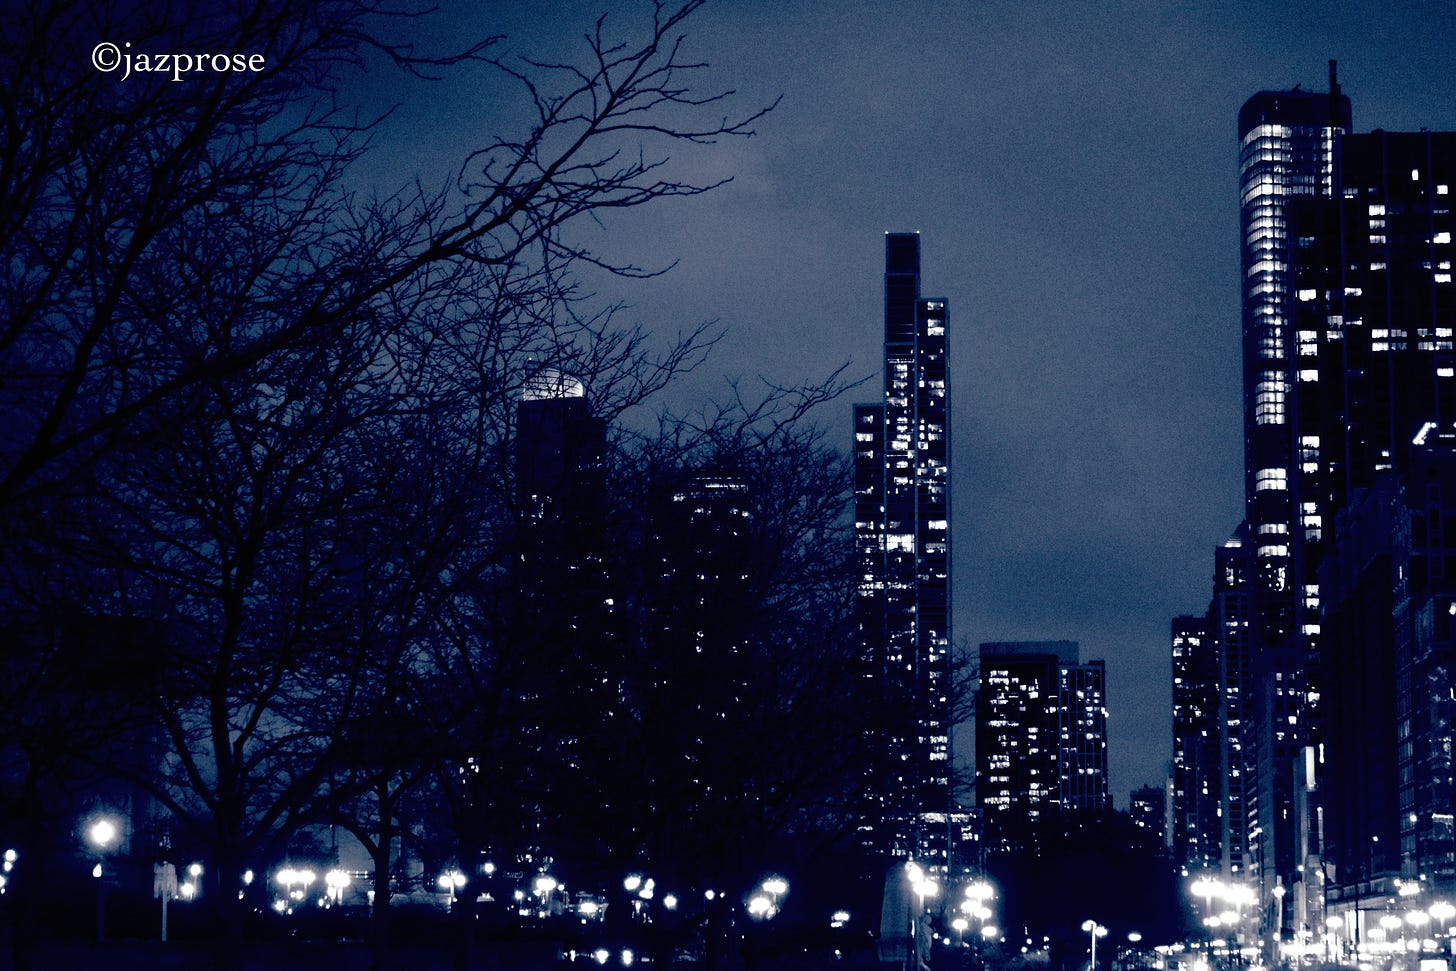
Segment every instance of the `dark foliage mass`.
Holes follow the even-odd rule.
[[[1134,931],[1146,946],[1187,940],[1193,930],[1178,874],[1156,837],[1121,813],[1091,814],[1055,814],[1014,834],[1025,851],[991,858],[987,867],[1004,894],[1007,926],[1038,942],[1049,936],[1056,955],[1084,955],[1088,938],[1076,930],[1089,919],[1109,928],[1109,945],[1116,948]]]
[[[653,405],[673,379],[701,362],[717,335],[708,324],[664,339],[582,291],[579,270],[642,276],[587,249],[579,225],[616,210],[712,188],[673,177],[668,154],[751,133],[760,111],[694,88],[681,30],[699,0],[650,9],[644,34],[597,22],[575,65],[498,60],[491,37],[433,57],[389,39],[411,34],[415,15],[369,0],[191,5],[52,1],[21,13],[0,38],[0,599],[6,648],[0,680],[0,835],[20,852],[6,889],[18,968],[30,967],[34,909],[53,865],[75,865],[82,817],[97,808],[125,812],[125,851],[141,877],[165,857],[203,859],[220,966],[230,966],[262,894],[243,874],[298,854],[313,826],[352,832],[374,857],[374,960],[385,964],[400,858],[473,870],[487,856],[529,869],[551,863],[577,886],[617,887],[631,869],[728,901],[768,865],[841,838],[857,811],[851,743],[872,711],[852,701],[859,678],[848,637],[843,463],[813,428],[811,410],[843,390],[838,374],[811,388],[771,388],[677,416]],[[419,74],[465,70],[522,93],[532,111],[516,130],[478,146],[440,192],[403,184],[380,196],[355,191],[349,168],[369,150],[372,121],[348,103],[349,81],[363,64]],[[263,70],[111,74],[92,68],[94,43],[124,37],[131,53],[222,50],[266,53]],[[589,410],[527,449],[525,398]],[[706,906],[674,917],[677,943],[708,947],[728,929]],[[594,447],[562,464],[568,428],[586,429]],[[475,894],[460,905],[461,965],[467,960]]]

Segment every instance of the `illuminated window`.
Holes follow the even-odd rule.
[[[1255,491],[1274,490],[1287,490],[1287,471],[1282,468],[1268,468],[1257,470],[1255,476]]]
[[[1440,244],[1449,244],[1452,240],[1452,236],[1450,232],[1444,232],[1437,233],[1433,238],[1433,243]]]

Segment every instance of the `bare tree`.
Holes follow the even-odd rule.
[[[244,2],[178,13],[170,6],[54,1],[25,11],[0,46],[0,304],[0,540],[8,551],[0,587],[17,614],[53,606],[60,587],[93,612],[152,619],[166,631],[167,667],[158,713],[169,746],[161,777],[150,781],[181,827],[208,848],[224,927],[219,963],[234,963],[243,910],[235,892],[242,867],[275,851],[300,824],[329,817],[371,787],[386,804],[410,766],[349,764],[371,724],[402,716],[395,687],[473,664],[480,691],[460,704],[459,718],[478,722],[492,710],[480,700],[513,681],[463,652],[461,603],[499,571],[501,523],[509,520],[510,407],[533,367],[566,367],[590,380],[608,413],[633,406],[700,359],[713,335],[699,328],[662,347],[580,294],[573,270],[585,264],[631,277],[653,271],[610,263],[581,245],[572,228],[597,214],[712,188],[672,178],[665,167],[669,148],[751,133],[757,109],[734,114],[721,93],[697,94],[685,79],[698,66],[682,55],[682,26],[701,1],[656,6],[640,41],[617,42],[607,21],[596,22],[579,65],[493,59],[491,37],[435,59],[386,38],[411,18],[373,0],[329,0],[304,7]],[[359,119],[340,94],[361,59],[381,56],[412,73],[474,63],[524,90],[535,118],[472,152],[446,191],[410,187],[366,202],[350,191],[348,168],[368,150],[373,121]],[[125,38],[135,51],[235,50],[265,52],[266,69],[186,77],[138,73],[124,81],[89,66],[95,38]],[[382,833],[391,811],[377,806]]]
[[[732,92],[697,95],[684,79],[698,65],[682,57],[682,25],[702,1],[655,7],[652,26],[639,44],[613,41],[605,20],[596,23],[582,66],[490,59],[493,37],[433,60],[383,38],[402,18],[377,0],[333,0],[299,9],[260,3],[196,10],[169,23],[166,4],[129,6],[126,14],[99,2],[57,0],[26,11],[0,53],[5,108],[0,136],[0,239],[5,249],[0,344],[6,432],[0,442],[0,505],[11,529],[19,508],[84,478],[101,455],[161,433],[195,387],[242,372],[272,354],[340,327],[381,303],[411,306],[448,287],[453,268],[484,264],[512,277],[526,294],[557,284],[573,262],[607,263],[569,238],[568,227],[592,214],[705,191],[712,186],[679,181],[665,173],[667,146],[749,134],[761,111],[724,115],[719,103]],[[344,172],[367,150],[371,125],[338,101],[338,91],[349,70],[370,52],[381,52],[407,70],[486,61],[523,86],[535,110],[534,122],[471,153],[452,189],[431,194],[417,186],[364,206],[351,194]],[[88,67],[93,37],[127,37],[136,51],[239,50],[266,52],[266,71],[199,75],[174,84],[165,74],[118,79]],[[608,267],[628,275],[648,272],[630,264]]]

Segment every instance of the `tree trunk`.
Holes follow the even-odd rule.
[[[370,932],[373,971],[389,971],[393,963],[390,951],[390,931],[392,884],[390,870],[394,832],[390,819],[391,814],[381,793],[380,805],[381,823],[377,841],[372,849],[372,856],[374,869]]]
[[[216,916],[218,932],[214,944],[214,967],[219,971],[241,971],[243,965],[242,958],[243,928],[249,902],[239,895],[242,868],[235,851],[228,849],[220,852],[210,868],[212,876],[208,893],[213,911]]]

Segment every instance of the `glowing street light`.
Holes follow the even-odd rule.
[[[453,910],[453,906],[457,898],[457,891],[466,884],[466,876],[458,870],[453,868],[443,872],[437,879],[437,885],[448,894],[447,909]]]
[[[303,868],[284,867],[276,872],[274,880],[284,888],[286,899],[275,903],[274,908],[280,913],[291,913],[293,904],[302,902],[307,894],[307,889],[317,877],[315,870]]]
[[[1108,928],[1089,918],[1082,923],[1081,929],[1089,934],[1090,942],[1090,958],[1089,967],[1090,971],[1096,971],[1096,939],[1108,935]]]
[[[100,852],[106,852],[119,835],[119,827],[110,817],[99,817],[91,823],[87,830],[87,836],[92,845]]]
[[[327,889],[327,896],[331,905],[341,904],[344,890],[351,885],[352,879],[349,873],[341,869],[336,869],[329,870],[325,875],[325,885]]]
[[[103,858],[118,841],[121,834],[120,826],[112,817],[102,815],[94,818],[85,829],[85,835],[97,855],[97,861],[91,872],[97,883],[97,943],[105,942],[105,891]]]
[[[770,917],[776,915],[779,909],[780,899],[788,893],[789,885],[785,878],[774,876],[763,881],[761,887],[764,892],[770,895],[771,901],[771,908]]]
[[[1429,905],[1427,912],[1432,918],[1440,923],[1442,936],[1446,935],[1447,924],[1456,914],[1456,906],[1444,900],[1439,900]]]

